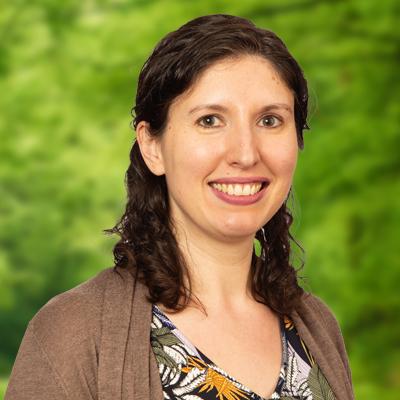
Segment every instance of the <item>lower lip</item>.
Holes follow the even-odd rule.
[[[250,205],[255,203],[259,201],[263,196],[269,184],[266,184],[260,191],[252,195],[248,195],[238,196],[230,195],[221,191],[220,191],[209,185],[214,194],[220,199],[227,203],[235,205]]]

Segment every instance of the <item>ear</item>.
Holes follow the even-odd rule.
[[[155,137],[150,134],[149,129],[149,123],[145,121],[140,121],[136,128],[136,138],[143,158],[147,166],[152,173],[159,176],[165,174],[164,163],[161,150],[161,145],[159,137]]]

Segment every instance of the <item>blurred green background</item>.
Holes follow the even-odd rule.
[[[310,130],[305,132],[305,148],[300,154],[294,183],[295,195],[293,233],[306,251],[303,273],[307,278],[307,289],[323,298],[335,314],[342,328],[351,365],[356,397],[362,399],[395,399],[400,389],[400,361],[399,232],[400,222],[399,49],[399,5],[397,1],[250,0],[208,1],[45,0],[34,2],[16,0],[1,3],[0,24],[0,374],[0,395],[4,388],[28,321],[51,297],[76,285],[112,265],[112,248],[117,239],[105,236],[102,230],[113,226],[123,211],[125,203],[124,175],[134,132],[129,128],[138,72],[157,40],[195,16],[214,13],[227,13],[247,17],[260,26],[275,31],[285,42],[304,70],[309,83],[311,99]]]

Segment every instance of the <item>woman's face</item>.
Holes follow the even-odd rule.
[[[291,184],[297,160],[298,149],[294,116],[294,98],[292,93],[269,62],[259,56],[243,56],[236,59],[226,59],[218,62],[206,69],[190,89],[174,100],[169,109],[166,129],[161,137],[152,140],[150,158],[143,142],[139,140],[145,160],[150,169],[158,175],[165,174],[167,183],[172,218],[178,228],[198,238],[205,236],[228,242],[252,237],[275,214],[287,197]]]

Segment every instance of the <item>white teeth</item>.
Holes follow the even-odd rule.
[[[244,196],[253,195],[259,191],[261,190],[262,185],[261,183],[243,184],[226,184],[212,183],[211,186],[220,191],[235,196]]]

